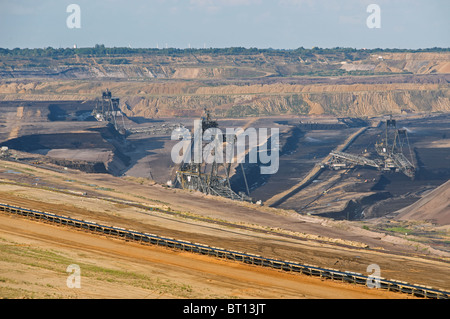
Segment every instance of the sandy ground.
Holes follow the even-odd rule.
[[[450,180],[445,183],[422,198],[418,201],[408,207],[402,209],[398,217],[401,220],[408,220],[420,218],[428,212],[427,217],[432,220],[439,225],[450,225]]]
[[[418,249],[416,244],[398,238],[361,229],[345,222],[335,222],[312,216],[298,216],[286,211],[233,202],[226,200],[159,186],[144,180],[114,177],[102,174],[86,174],[70,170],[60,173],[11,162],[0,162],[0,198],[2,202],[58,213],[84,219],[214,246],[258,254],[263,256],[367,274],[367,266],[374,263],[380,265],[381,277],[450,290],[448,259],[444,251]],[[160,248],[138,246],[57,227],[5,216],[1,220],[1,236],[5,247],[20,247],[17,253],[22,258],[35,256],[38,263],[45,261],[44,266],[36,266],[29,260],[17,260],[16,252],[2,250],[1,280],[5,285],[3,295],[13,297],[35,296],[54,297],[119,297],[124,293],[137,298],[174,297],[181,298],[202,297],[325,298],[335,298],[342,294],[323,292],[318,288],[303,289],[294,284],[301,276],[177,252],[162,250],[174,257],[161,257],[156,261],[148,258]],[[95,273],[88,276],[92,291],[81,294],[61,288],[64,293],[54,289],[55,283],[48,283],[41,278],[53,278],[58,271],[66,279],[65,267],[73,263],[79,264]],[[105,197],[138,202],[171,210],[174,214],[156,213],[122,203],[106,201]],[[133,289],[150,278],[152,271],[158,274],[155,285],[165,283],[168,288]],[[371,298],[379,295],[352,295],[356,287],[340,283],[331,283],[353,292],[342,292],[343,298]],[[78,196],[72,192],[86,191],[87,196]],[[232,273],[231,269],[243,271],[245,275]],[[37,277],[33,277],[34,271],[45,272]],[[248,229],[238,229],[238,225],[247,225]],[[57,272],[54,267],[64,259]],[[246,274],[246,270],[253,271],[254,275]],[[174,263],[182,268],[172,269]],[[256,276],[252,281],[242,280]],[[286,279],[286,287],[280,285]],[[319,287],[326,282],[318,281]],[[304,278],[309,282],[315,278]],[[221,226],[217,221],[226,222]],[[135,271],[131,276],[127,271]],[[143,282],[140,276],[147,278]]]
[[[1,297],[68,298],[285,298],[412,298],[407,295],[362,287],[350,284],[327,281],[303,275],[283,273],[279,271],[206,257],[152,246],[145,246],[102,237],[82,232],[26,220],[18,217],[0,215],[0,243],[2,258],[0,265]],[[80,266],[80,288],[68,288],[67,279],[72,273],[66,271],[67,267],[74,264]]]

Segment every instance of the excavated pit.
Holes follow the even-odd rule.
[[[83,170],[87,172],[104,173],[148,178],[162,184],[173,179],[177,166],[171,159],[171,149],[177,141],[171,141],[169,133],[159,134],[131,134],[125,138],[109,125],[92,120],[88,115],[94,106],[94,102],[70,101],[33,102],[29,101],[0,102],[1,115],[0,144],[14,150],[25,152],[30,155],[28,162],[35,161]],[[324,170],[303,188],[293,193],[276,206],[282,208],[291,209],[303,214],[313,214],[339,219],[359,219],[383,216],[406,206],[419,199],[424,190],[439,186],[450,178],[450,143],[446,137],[450,135],[449,114],[420,117],[399,116],[398,127],[407,127],[414,161],[418,169],[416,177],[412,180],[400,173],[383,173],[371,168],[357,167],[347,172]],[[246,162],[242,165],[232,165],[231,186],[237,192],[247,192],[241,168],[245,171],[251,199],[264,201],[298,184],[310,170],[350,135],[369,122],[349,119],[344,121],[331,117],[294,117],[290,116],[243,119],[219,119],[219,127],[223,129],[230,127],[280,128],[279,170],[275,175],[264,175],[260,173],[259,164]],[[374,153],[374,144],[384,132],[380,127],[370,127],[345,150],[350,153],[359,154],[365,152]],[[158,125],[181,122],[188,127],[192,126],[194,118],[158,118]],[[128,119],[128,125],[142,126],[149,125],[148,121],[137,123]]]

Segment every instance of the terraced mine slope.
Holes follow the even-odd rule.
[[[16,53],[0,51],[0,100],[92,100],[107,88],[122,99],[121,108],[128,116],[150,118],[179,116],[199,116],[206,106],[219,117],[261,116],[287,114],[328,114],[342,116],[371,116],[389,113],[446,112],[450,110],[449,89],[450,53],[446,51],[428,52],[399,52],[355,50],[298,50],[288,51],[266,50],[164,50],[151,50],[124,55],[117,50],[105,55],[105,51],[91,52],[81,49],[77,51],[51,52],[43,51],[39,57],[29,52]]]

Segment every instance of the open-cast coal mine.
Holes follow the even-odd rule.
[[[412,178],[398,172],[385,172],[366,166],[357,166],[339,171],[330,171],[324,170],[312,180],[309,186],[305,186],[305,190],[300,189],[276,206],[296,210],[300,212],[340,219],[360,219],[384,216],[411,204],[420,198],[421,194],[446,182],[450,177],[450,168],[448,164],[450,157],[450,144],[446,138],[450,132],[448,115],[441,115],[428,118],[417,118],[413,119],[401,118],[397,120],[397,126],[407,128],[411,150],[404,151],[408,156],[412,154],[412,159],[416,168],[416,175]],[[370,157],[376,157],[374,144],[385,135],[380,127],[370,127],[349,145],[346,152]],[[309,154],[314,154],[319,160],[324,157],[324,153],[308,151],[307,145],[313,140],[315,144],[324,143],[328,136],[335,136],[340,133],[330,130],[326,131],[322,130],[307,130],[305,134],[304,153],[299,151],[299,156],[305,157]],[[335,204],[343,201],[344,193],[347,198],[339,210]],[[292,175],[278,178],[288,181]],[[347,195],[353,193],[353,199]],[[323,144],[322,150],[327,150]]]
[[[421,117],[402,115],[396,117],[397,127],[407,129],[410,150],[405,150],[405,154],[411,156],[417,171],[413,179],[398,172],[386,172],[369,167],[357,166],[340,170],[321,169],[314,177],[303,183],[305,179],[329,154],[356,132],[358,136],[346,146],[346,152],[367,157],[376,157],[375,144],[384,137],[383,117],[369,119],[321,117],[270,117],[253,119],[248,125],[246,120],[218,119],[221,128],[231,127],[278,128],[280,132],[279,167],[276,174],[260,174],[261,163],[249,163],[248,156],[242,165],[233,164],[230,173],[230,186],[234,191],[247,193],[253,200],[271,206],[294,210],[301,214],[312,214],[337,219],[361,219],[384,216],[411,204],[420,198],[421,193],[440,185],[450,178],[450,145],[448,138],[450,131],[448,113]],[[144,130],[127,136],[120,135],[109,122],[97,122],[91,114],[96,104],[92,101],[59,101],[45,102],[20,101],[16,102],[0,102],[1,116],[6,124],[0,131],[1,145],[26,154],[20,160],[42,164],[48,163],[63,167],[75,168],[86,172],[107,173],[117,176],[131,176],[148,178],[162,184],[173,181],[177,165],[171,161],[171,150],[175,142],[170,139],[170,129],[150,134]],[[182,122],[188,127],[192,127],[195,118],[171,118],[146,121],[134,121],[125,116],[125,126],[129,128],[141,128],[152,125],[164,126]],[[287,193],[270,204],[271,200],[283,192]]]

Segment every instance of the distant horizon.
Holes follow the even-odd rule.
[[[114,49],[147,50],[178,50],[182,51],[195,50],[218,50],[235,49],[256,50],[279,51],[295,51],[300,49],[307,50],[331,50],[346,49],[360,51],[375,51],[379,50],[388,51],[428,51],[437,50],[450,51],[450,47],[434,47],[412,48],[398,48],[392,47],[366,48],[344,47],[316,47],[306,48],[304,47],[292,48],[250,47],[237,46],[221,47],[209,47],[201,48],[193,47],[189,48],[171,47],[164,48],[144,47],[113,46],[109,47],[104,45],[104,49]],[[53,47],[49,46],[45,47],[20,47],[10,48],[0,47],[0,50],[7,50],[12,51],[16,49],[25,50],[44,50],[50,48],[55,50],[64,49],[64,50],[69,49],[95,49],[97,45],[103,45],[99,43],[93,46],[73,47]]]

